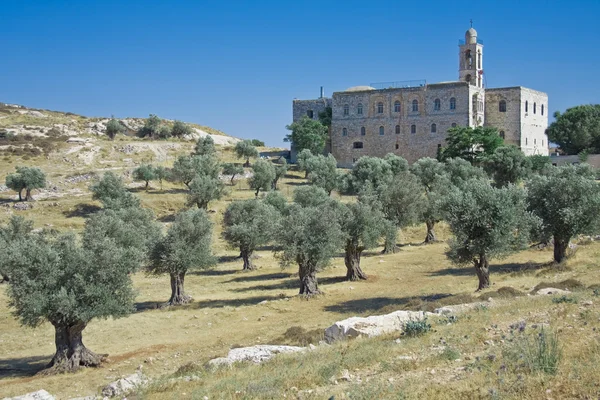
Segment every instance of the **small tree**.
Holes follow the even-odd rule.
[[[488,173],[494,180],[496,187],[503,187],[509,184],[517,184],[531,174],[531,161],[517,146],[501,146],[496,149],[493,154],[488,157],[484,160],[484,166]]]
[[[169,274],[171,283],[171,296],[166,305],[178,305],[185,304],[191,301],[191,297],[186,294],[184,288],[185,274],[191,269],[205,269],[214,265],[216,261],[211,252],[212,224],[204,210],[188,210],[177,215],[175,221],[168,230],[167,234],[157,241],[151,253],[148,271],[155,274]]]
[[[196,175],[196,171],[194,163],[192,156],[183,155],[178,157],[173,166],[171,176],[174,181],[183,183],[186,187],[190,188],[190,183]]]
[[[238,158],[242,158],[246,160],[244,166],[245,167],[250,167],[250,158],[255,158],[259,156],[259,153],[255,146],[253,145],[251,140],[245,140],[236,143],[234,150]]]
[[[444,162],[447,175],[453,185],[459,188],[461,188],[464,184],[472,179],[488,179],[488,178],[484,170],[480,167],[474,166],[469,162],[461,158],[449,158]]]
[[[384,158],[384,159],[390,166],[391,171],[394,176],[398,175],[409,170],[409,166],[407,160],[399,156],[392,153],[388,153]]]
[[[153,166],[149,164],[141,164],[138,168],[134,169],[133,174],[133,179],[136,181],[141,181],[145,182],[145,190],[148,191],[149,182],[157,178],[155,170]]]
[[[338,212],[331,204],[318,207],[302,207],[298,205],[292,205],[290,211],[283,219],[276,238],[282,250],[278,253],[282,266],[286,266],[296,262],[299,269],[300,289],[299,294],[308,297],[321,293],[318,287],[316,273],[327,265],[329,261],[336,253],[343,243],[344,238],[338,220]]]
[[[108,137],[112,140],[114,140],[115,136],[124,132],[125,131],[125,127],[121,122],[114,118],[112,118],[107,122],[106,127],[106,133]]]
[[[155,178],[159,181],[161,192],[163,189],[163,181],[168,179],[169,177],[169,170],[166,168],[162,166],[157,166],[155,167],[154,168],[154,172]]]
[[[206,210],[210,201],[217,200],[221,198],[224,194],[225,186],[221,180],[217,177],[202,174],[198,174],[191,182],[189,186],[190,190],[188,194],[188,205],[195,205],[199,208]]]
[[[493,188],[489,182],[482,180],[470,180],[465,183],[462,190],[454,190],[448,196],[444,206],[445,218],[455,236],[449,243],[450,249],[447,253],[448,259],[460,265],[473,264],[479,280],[478,291],[490,286],[489,271],[489,260],[493,258],[501,258],[525,247],[528,242],[530,228],[533,221],[532,215],[526,211],[526,196],[524,190],[518,187],[511,185],[501,188]]]
[[[331,199],[325,190],[319,187],[311,185],[312,186],[305,186],[299,187],[294,191],[293,198],[294,203],[303,207],[317,207],[322,206],[331,202]]]
[[[49,365],[47,373],[74,371],[82,366],[98,366],[105,357],[87,349],[82,340],[82,333],[91,320],[98,318],[118,318],[128,315],[133,309],[134,291],[130,276],[145,260],[149,244],[155,236],[156,227],[149,212],[140,209],[118,211],[108,210],[97,213],[88,220],[83,235],[83,239],[80,243],[73,234],[64,234],[57,237],[44,232],[28,235],[27,240],[23,242],[20,257],[13,257],[8,295],[15,314],[23,325],[36,327],[47,321],[54,325],[56,352]],[[7,256],[0,253],[0,258]]]
[[[313,153],[308,149],[304,149],[299,152],[297,156],[297,160],[298,170],[300,171],[304,171],[305,173],[305,178],[308,178],[309,170],[309,160],[313,157],[314,157]]]
[[[140,207],[140,202],[138,198],[127,190],[120,177],[119,177],[112,172],[106,172],[100,180],[90,186],[90,190],[93,194],[92,199],[102,201],[104,208],[113,209],[117,209],[133,207]]]
[[[495,150],[503,144],[503,139],[500,137],[496,128],[478,126],[474,128],[468,127],[456,127],[449,130],[446,140],[447,145],[443,150],[441,156],[443,160],[456,157],[465,159],[473,164],[479,164],[484,158],[493,154]]]
[[[17,172],[18,173],[12,173],[7,176],[5,182],[6,186],[11,189],[17,192],[19,197],[19,201],[23,201],[22,193],[26,186],[25,182],[21,174]]]
[[[310,171],[308,177],[310,183],[314,185],[322,188],[330,195],[332,191],[340,187],[341,177],[337,169],[337,162],[333,155],[329,154],[327,157],[320,155],[313,157],[308,160],[308,170]]]
[[[194,153],[196,155],[212,155],[216,154],[216,147],[214,141],[210,135],[207,135],[203,137],[199,137],[196,143]]]
[[[248,271],[256,269],[252,261],[252,256],[257,247],[268,243],[272,239],[278,225],[280,216],[279,212],[272,206],[265,202],[257,199],[238,201],[230,203],[225,212],[223,220],[223,237],[231,246],[239,248],[241,256],[243,260],[243,270]]]
[[[251,141],[253,146],[258,147],[264,147],[265,145],[266,144],[262,141],[257,139],[252,139]]]
[[[553,236],[554,240],[554,261],[559,263],[565,260],[570,239],[577,234],[591,234],[599,232],[600,186],[595,182],[592,170],[586,166],[566,166],[554,168],[547,176],[534,176],[527,183],[529,206],[530,211],[542,220],[540,235],[544,238]]]
[[[421,158],[414,163],[409,170],[418,178],[424,190],[425,194],[421,214],[427,228],[427,233],[424,243],[431,243],[437,240],[434,229],[435,224],[442,220],[443,217],[441,207],[441,202],[448,191],[450,184],[450,179],[446,176],[445,165],[432,158]]]
[[[223,171],[222,171],[224,175],[231,176],[230,181],[230,183],[233,187],[234,183],[234,178],[238,175],[243,175],[244,173],[244,169],[241,165],[237,165],[232,163],[227,163],[223,165]]]
[[[143,138],[145,137],[158,138],[161,134],[161,128],[163,125],[163,121],[157,116],[153,114],[150,114],[149,118],[146,119],[144,126],[139,129],[136,135]]]
[[[253,174],[248,181],[251,188],[256,190],[255,196],[257,197],[261,189],[265,191],[270,190],[275,179],[276,173],[275,169],[272,163],[268,161],[264,160],[257,160],[253,166]]]
[[[286,212],[288,204],[285,196],[278,191],[270,191],[263,196],[263,202],[273,207],[281,214],[287,213]]]
[[[600,152],[600,104],[579,105],[568,109],[562,114],[558,111],[554,113],[555,121],[547,128],[548,139],[553,142],[558,144],[562,150],[569,154],[574,155],[586,150],[591,150],[593,154]]]
[[[192,134],[192,128],[184,122],[176,120],[173,125],[171,129],[171,135],[175,137],[183,137],[188,136]]]
[[[351,193],[358,193],[367,186],[373,189],[377,189],[386,185],[393,180],[395,174],[390,163],[385,159],[377,157],[371,157],[363,156],[356,162],[347,178],[348,179],[347,190]],[[398,161],[398,166],[401,164]],[[393,162],[397,161],[395,158]]]
[[[12,258],[21,256],[21,252],[24,248],[23,242],[32,231],[33,229],[33,222],[26,220],[21,216],[10,216],[7,226],[0,226],[0,253],[5,256],[0,256],[0,279],[1,277],[0,283],[10,281],[10,272],[12,265],[17,262]]]
[[[552,166],[551,160],[549,156],[546,156],[537,154],[528,157],[529,161],[530,159],[532,173],[539,174],[544,174],[548,173]]]
[[[275,172],[275,177],[272,183],[272,188],[273,190],[277,190],[277,184],[279,180],[280,179],[286,175],[288,168],[287,162],[284,158],[280,158],[282,159],[274,166]]]
[[[284,141],[291,142],[295,149],[299,152],[305,149],[310,150],[313,155],[323,154],[326,140],[328,135],[328,127],[322,124],[320,121],[314,120],[306,116],[301,119],[285,127],[292,132],[285,137]]]
[[[363,251],[377,246],[378,241],[384,233],[385,228],[383,214],[377,209],[368,204],[360,202],[342,205],[341,228],[346,237],[345,248],[345,257],[344,259],[347,270],[346,279],[352,281],[367,279],[367,275],[362,270],[360,266],[360,260]]]

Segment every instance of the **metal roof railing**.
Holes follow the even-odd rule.
[[[464,39],[459,39],[458,44],[459,42],[459,46],[465,45],[465,43],[466,43]],[[484,43],[482,39],[477,38],[477,43],[483,45],[484,45]]]
[[[378,90],[396,88],[409,88],[422,87],[426,85],[426,80],[409,80],[407,81],[399,81],[385,82],[371,83],[370,86]]]

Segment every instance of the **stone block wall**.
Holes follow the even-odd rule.
[[[320,99],[308,100],[293,100],[293,122],[300,120],[303,116],[309,116],[309,111],[312,111],[313,119],[318,121],[318,113],[325,111],[326,107],[331,107],[332,102],[332,98],[318,98]]]

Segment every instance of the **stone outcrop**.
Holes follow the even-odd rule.
[[[231,349],[226,357],[217,358],[209,361],[209,366],[215,366],[230,365],[236,362],[247,361],[255,363],[260,363],[268,360],[280,353],[293,353],[305,351],[307,349],[303,347],[291,346],[265,345],[255,345],[257,346]]]
[[[42,389],[35,392],[28,393],[24,395],[14,397],[10,398],[5,398],[2,400],[55,400],[55,397],[53,396],[45,390]]]
[[[148,382],[148,379],[143,376],[139,371],[138,373],[130,375],[124,378],[122,378],[107,385],[102,389],[102,395],[109,397],[120,396],[127,393],[132,391],[144,385]]]
[[[372,337],[394,332],[402,333],[407,322],[414,320],[422,320],[432,314],[419,311],[398,311],[384,315],[364,317],[352,317],[345,320],[337,322],[325,330],[325,339],[328,343],[347,338],[353,338],[361,336]]]
[[[572,293],[570,291],[554,288],[542,288],[544,289],[539,289],[536,293],[536,295],[567,295]]]

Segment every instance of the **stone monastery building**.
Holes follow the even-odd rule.
[[[548,123],[548,97],[545,93],[519,86],[502,88],[485,88],[483,76],[483,41],[478,39],[476,30],[471,27],[465,34],[465,40],[459,40],[459,76],[457,81],[428,84],[424,81],[394,82],[352,87],[342,92],[334,92],[331,98],[320,97],[314,100],[293,100],[293,120],[297,121],[306,116],[318,120],[318,114],[328,107],[332,107],[332,123],[330,133],[329,149],[342,167],[350,167],[362,156],[384,156],[391,152],[406,158],[411,163],[422,157],[435,157],[439,147],[444,146],[448,129],[457,126],[488,126],[497,128],[505,143],[517,145],[527,155],[539,154],[548,155],[548,139],[545,133]]]

